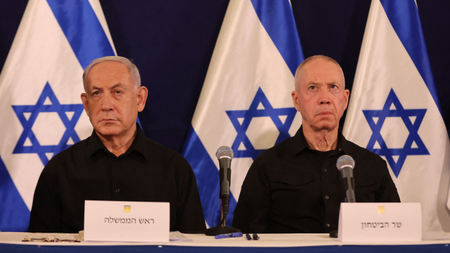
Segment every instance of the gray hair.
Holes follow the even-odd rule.
[[[96,65],[103,62],[108,61],[112,61],[119,62],[125,65],[128,69],[129,70],[134,82],[135,88],[137,88],[141,86],[141,80],[139,72],[137,66],[128,59],[124,57],[118,56],[105,56],[107,57],[102,57],[94,60],[88,65],[84,71],[83,76],[83,83],[85,91],[86,89],[86,79],[91,69]]]

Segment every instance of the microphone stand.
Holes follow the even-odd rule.
[[[353,175],[353,169],[355,165],[355,162],[351,156],[347,155],[343,155],[338,158],[336,165],[341,174],[344,181],[344,187],[346,195],[345,200],[345,202],[350,203],[354,203],[356,202],[355,191],[355,183]],[[334,238],[338,238],[338,230],[333,230],[329,232],[329,237]]]
[[[222,218],[220,224],[215,227],[214,227],[207,229],[205,234],[208,235],[213,236],[221,234],[226,234],[236,232],[240,232],[240,230],[236,228],[226,226],[226,216],[228,212],[228,205],[229,197],[230,196],[226,195],[221,197],[221,204]]]
[[[220,192],[219,197],[221,200],[221,220],[220,224],[215,227],[210,228],[206,230],[206,235],[214,235],[227,234],[236,232],[240,232],[240,230],[235,228],[226,226],[226,217],[228,212],[230,191],[231,169],[231,161],[234,155],[233,151],[230,147],[226,146],[221,146],[216,153],[216,157],[218,158],[220,170],[219,169]]]

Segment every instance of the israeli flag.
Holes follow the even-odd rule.
[[[187,138],[182,152],[193,168],[197,181],[207,226],[214,227],[220,223],[220,211],[218,161],[215,154],[219,147],[225,145],[233,148],[234,156],[231,165],[232,172],[230,206],[227,218],[227,226],[231,224],[242,183],[253,160],[264,150],[295,134],[301,123],[301,115],[297,114],[291,98],[291,93],[294,88],[294,72],[304,58],[291,6],[288,0],[279,1],[265,0],[231,0],[228,7],[213,54],[192,122],[192,126]]]
[[[95,58],[115,54],[112,42],[100,4],[98,0],[61,1],[57,0],[29,1],[0,76],[0,231],[27,231],[32,200],[37,181],[43,168],[54,155],[90,135],[92,131],[92,127],[81,103],[80,94],[84,92],[82,82],[83,69]]]
[[[348,109],[343,132],[348,139],[378,154],[386,160],[402,202],[421,202],[423,221],[423,232],[442,232],[442,224],[450,224],[450,219],[446,207],[450,170],[449,160],[450,155],[448,134],[440,110],[439,103],[415,0],[392,1],[388,0],[372,0]]]

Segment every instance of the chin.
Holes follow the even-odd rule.
[[[323,124],[318,124],[316,128],[316,129],[321,130],[326,130],[330,131],[336,129],[338,125],[335,123],[321,123]]]
[[[117,135],[122,131],[116,126],[103,126],[95,128],[95,129],[97,133],[103,136],[113,136]]]

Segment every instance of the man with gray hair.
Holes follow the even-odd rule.
[[[170,231],[200,232],[206,229],[195,177],[191,167],[180,154],[147,138],[136,121],[139,112],[144,109],[148,93],[147,87],[141,86],[139,72],[136,66],[126,58],[117,56],[109,56],[94,60],[85,70],[83,77],[85,93],[81,94],[81,99],[94,130],[91,136],[60,153],[50,160],[42,172],[35,191],[30,218],[29,232],[77,232],[84,229],[84,200],[149,201],[170,202]]]

